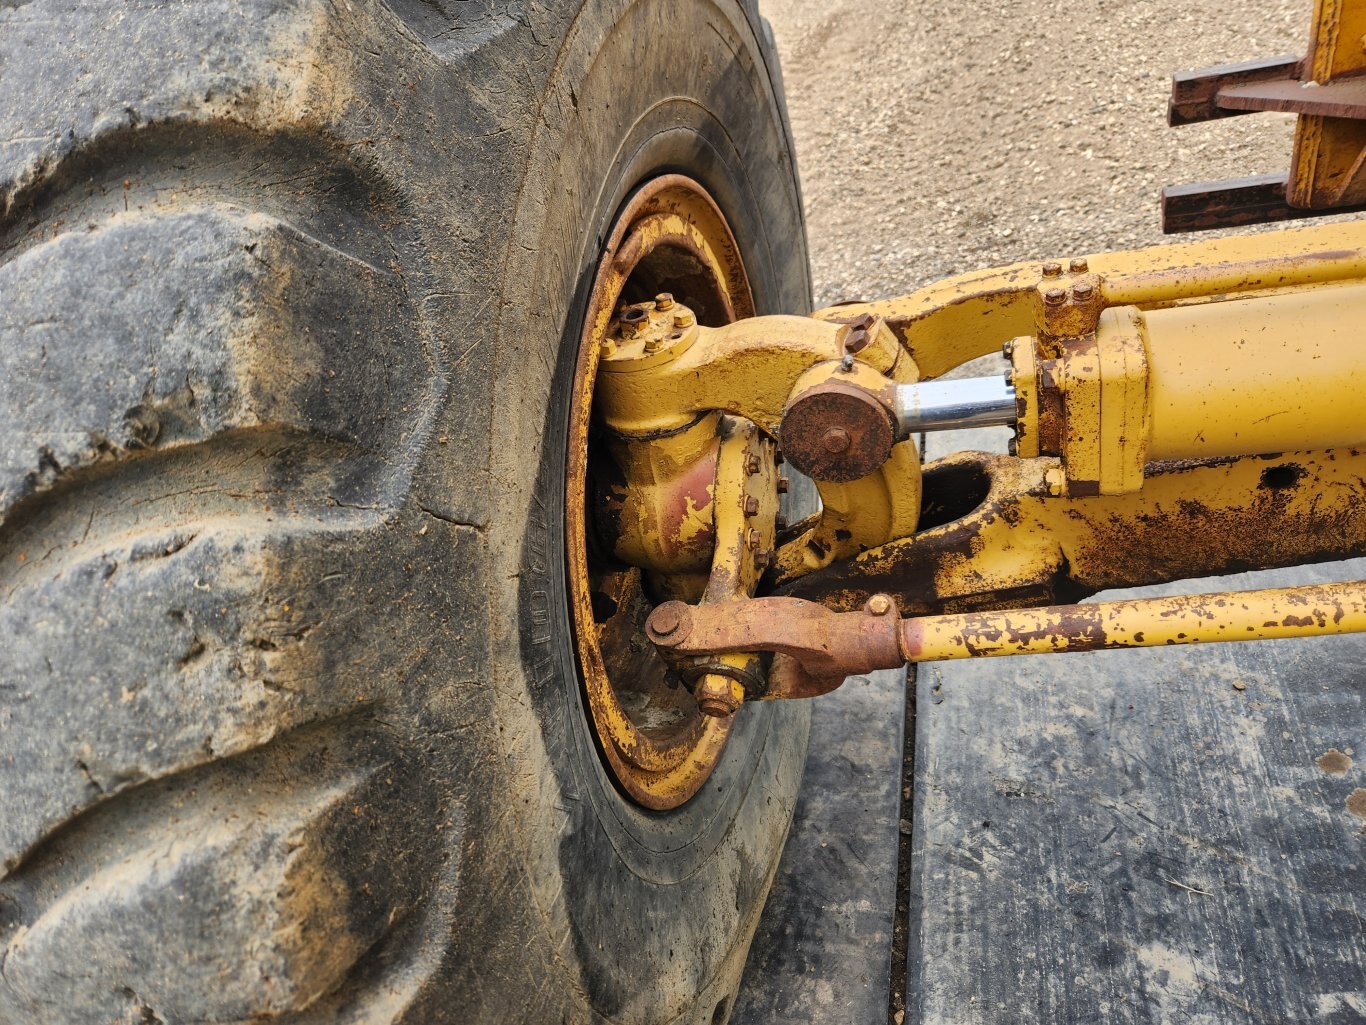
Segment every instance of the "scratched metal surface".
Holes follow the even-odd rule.
[[[887,1020],[892,950],[905,692],[905,672],[892,671],[851,678],[835,693],[815,700],[810,754],[790,836],[764,915],[752,946],[743,983],[730,1021],[734,1025],[880,1025]]]
[[[907,1021],[935,1025],[1017,1025],[1107,1022],[1116,1025],[1240,1025],[1312,1022],[1339,1025],[1366,1021],[1366,764],[1366,638],[1343,638],[945,663],[921,667],[919,675]],[[1366,577],[1363,561],[1125,592],[1137,595]]]

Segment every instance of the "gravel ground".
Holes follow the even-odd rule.
[[[817,306],[844,299],[873,299],[899,294],[951,273],[1023,259],[1162,243],[1158,199],[1161,186],[1283,170],[1289,166],[1292,116],[1263,114],[1174,129],[1164,123],[1171,72],[1202,66],[1303,51],[1308,43],[1308,0],[1279,0],[1251,5],[1205,0],[1095,0],[1068,5],[1032,0],[1009,5],[913,4],[902,0],[762,0],[781,53],[806,202]]]

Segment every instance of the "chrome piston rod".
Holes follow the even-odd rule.
[[[894,408],[898,424],[898,436],[904,436],[920,432],[982,427],[1014,425],[1017,418],[1015,389],[1000,376],[948,380],[936,380],[898,385],[895,390]]]

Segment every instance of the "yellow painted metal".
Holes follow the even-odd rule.
[[[1179,459],[1338,447],[1366,441],[1366,287],[1356,283],[1236,301],[1178,307],[1144,314],[1150,372],[1149,459]]]
[[[1295,449],[1337,448],[1366,442],[1361,396],[1366,393],[1366,283],[1345,282],[1144,311],[1129,305],[1102,312],[1094,334],[1060,342],[1052,359],[1026,339],[1016,341],[1014,381],[1026,394],[1019,432],[1030,450],[1062,455],[1068,495],[1124,494],[1144,487],[1144,466],[1153,461],[1252,455]]]
[[[1285,188],[1288,203],[1315,210],[1366,203],[1366,120],[1302,114],[1297,121],[1291,171]],[[1366,4],[1356,0],[1314,0],[1313,35],[1302,77],[1319,85],[1366,72]]]
[[[950,278],[905,296],[871,303],[849,304],[817,311],[815,318],[844,323],[861,316],[881,317],[908,350],[922,378],[935,378],[972,359],[999,351],[1005,340],[1041,334],[1044,323],[1044,296],[1054,288],[1070,299],[1075,286],[1090,284],[1105,306],[1133,305],[1145,310],[1210,296],[1230,296],[1292,286],[1309,285],[1366,277],[1366,222],[1358,221],[1187,243],[1053,261],[1026,262]],[[1095,328],[1082,321],[1075,331],[1079,335]],[[1093,299],[1088,306],[1098,318],[1101,307]]]
[[[1048,480],[1058,461],[1046,458],[1024,460],[978,453],[959,453],[926,466],[926,502],[941,504],[956,499],[964,504],[952,517],[869,551],[804,583],[799,572],[776,581],[783,593],[820,601],[832,609],[857,610],[876,592],[892,594],[905,614],[1006,608],[1048,602],[1064,596],[1227,572],[1238,568],[1283,566],[1350,555],[1366,550],[1366,452],[1348,449],[1284,454],[1276,458],[1250,457],[1201,465],[1176,464],[1156,467],[1139,493],[1054,497]]]
[[[596,413],[624,445],[652,446],[673,433],[686,430],[707,410],[720,410],[742,416],[777,436],[784,408],[801,381],[810,386],[839,374],[843,380],[860,381],[876,392],[896,381],[916,381],[917,368],[886,325],[874,320],[864,327],[869,343],[859,350],[848,373],[840,370],[852,327],[803,317],[775,316],[756,318],[716,328],[672,323],[682,307],[676,306],[665,316],[653,310],[624,339],[617,320],[607,336],[595,398]],[[823,509],[802,533],[800,545],[784,547],[788,569],[808,572],[914,531],[920,511],[919,458],[913,440],[894,445],[890,460],[875,473],[848,483],[816,482]],[[644,471],[654,458],[645,454],[622,462],[627,486],[654,487],[654,478]],[[633,539],[631,548],[662,551],[674,543],[668,539]],[[674,519],[664,518],[653,529],[645,521],[631,528],[670,531]]]
[[[700,499],[683,465],[690,451],[700,455],[693,465],[711,485],[714,468],[697,436],[660,444],[657,452],[629,455],[598,442],[589,424],[600,418],[595,386],[613,349],[607,345],[627,283],[642,268],[658,268],[647,277],[667,280],[670,272],[685,272],[713,324],[753,315],[753,302],[737,246],[719,211],[698,183],[671,174],[649,182],[628,202],[606,243],[585,316],[574,380],[566,450],[565,554],[575,646],[591,724],[608,770],[636,802],[655,810],[673,809],[689,800],[706,781],[725,748],[733,720],[704,716],[682,686],[669,686],[665,668],[638,629],[650,605],[639,568],[626,568],[614,559],[600,560],[590,542],[588,484],[591,460],[597,477],[609,476],[607,462],[625,457],[637,480],[657,492],[632,498],[642,516],[647,505],[659,509],[670,481],[684,485],[671,491],[675,497]],[[673,538],[638,539],[656,556],[693,547],[681,529]],[[595,594],[618,610],[601,622],[594,603]]]
[[[695,328],[695,338],[678,352],[646,354],[642,345],[612,344],[599,367],[603,378],[594,401],[604,422],[621,437],[653,437],[685,426],[705,411],[719,411],[744,416],[775,436],[793,384],[812,366],[841,359],[849,327],[803,317],[771,316],[742,321],[719,328]]]
[[[902,623],[903,656],[914,662],[982,657],[1298,637],[1366,632],[1366,580],[1301,587],[1141,599],[992,612],[921,617]]]

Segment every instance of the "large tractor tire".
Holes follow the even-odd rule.
[[[615,214],[642,183],[668,172],[699,182],[729,220],[759,313],[806,311],[809,300],[803,223],[773,55],[752,2],[651,0],[543,4],[478,0],[0,0],[0,706],[0,1023],[35,1023],[712,1023],[725,1021],[788,825],[805,757],[807,717],[799,702],[742,709],[716,768],[694,796],[668,811],[643,808],[613,777],[586,713],[565,597],[565,422],[588,291]]]

